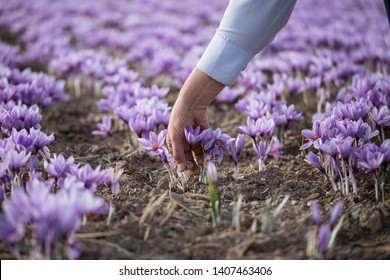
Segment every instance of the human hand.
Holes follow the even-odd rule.
[[[184,129],[190,126],[194,128],[200,126],[202,131],[208,128],[207,107],[218,93],[224,88],[224,85],[213,79],[195,68],[183,86],[172,110],[168,127],[167,140],[168,149],[172,154],[174,160],[177,166],[177,171],[182,172],[188,169],[191,174],[199,174],[199,169],[194,160],[195,158],[199,165],[203,165],[204,156],[203,149],[200,143],[191,148],[185,138]]]

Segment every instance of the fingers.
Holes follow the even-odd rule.
[[[177,167],[178,172],[182,172],[186,170],[187,168],[187,157],[185,152],[184,151],[184,143],[182,142],[172,142],[172,155],[175,163]],[[185,150],[189,150],[189,146],[188,148]]]
[[[183,141],[177,140],[175,141],[173,137],[172,139],[168,133],[167,138],[167,143],[168,149],[171,153],[173,157],[175,163],[177,167],[178,172],[182,172],[188,169],[189,173],[192,175],[198,175],[199,173],[199,169],[194,159],[193,154],[188,144],[184,139]]]
[[[176,142],[174,145],[173,141],[174,142],[172,137],[171,139],[171,134],[169,130],[168,129],[168,133],[166,139],[168,149],[171,154],[179,172],[183,172],[186,168],[186,161],[187,161],[186,157],[184,153],[184,149],[180,149],[179,147],[182,146]]]

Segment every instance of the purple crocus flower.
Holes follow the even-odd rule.
[[[90,189],[95,192],[97,186],[103,183],[104,181],[105,175],[104,171],[101,171],[101,166],[99,165],[94,169],[88,164],[85,165],[79,168],[76,166],[72,166],[70,170],[71,174],[75,175],[78,179],[80,181],[84,183],[86,188]]]
[[[240,155],[242,151],[244,146],[245,138],[243,134],[238,134],[236,138],[236,140],[235,144],[237,157],[239,157],[239,155]]]
[[[349,157],[352,152],[353,147],[352,146],[354,142],[354,139],[351,137],[346,137],[348,138],[341,139],[341,138],[336,140],[336,146],[339,153],[344,160],[348,160]]]
[[[315,168],[319,169],[321,172],[325,174],[325,170],[320,161],[320,159],[317,155],[310,151],[305,157],[308,162],[312,164]]]
[[[247,120],[247,126],[242,125],[238,127],[238,129],[240,132],[249,136],[255,141],[255,139],[258,134],[258,129],[255,121],[248,117]]]
[[[300,150],[304,150],[314,145],[315,148],[318,149],[320,144],[322,143],[321,139],[323,132],[323,128],[320,121],[316,121],[313,123],[312,130],[306,129],[302,130],[302,132],[301,132],[307,142],[308,143],[306,143],[300,147]]]
[[[267,137],[271,137],[274,135],[276,127],[275,122],[271,117],[271,119],[266,119],[264,118],[256,120],[257,134],[262,138],[269,136]]]
[[[292,121],[299,121],[303,119],[303,117],[301,113],[297,113],[295,110],[295,106],[293,105],[291,105],[287,107],[287,105],[283,104],[280,109],[281,113],[285,116],[286,121],[286,125],[290,123]]]
[[[15,150],[10,150],[6,155],[5,161],[8,166],[8,169],[13,173],[15,173],[19,171],[28,161],[31,155],[31,153],[28,153],[24,150],[23,150],[19,152]]]
[[[215,164],[214,163],[210,161],[207,165],[207,176],[209,179],[210,180],[215,184],[218,180],[218,178]]]
[[[75,190],[80,190],[80,191],[85,189],[85,184],[77,179],[77,177],[73,175],[68,175],[64,178],[60,178],[58,181],[58,186],[63,190],[66,192],[69,192]]]
[[[105,178],[104,180],[106,184],[110,187],[113,194],[115,194],[119,193],[120,187],[119,180],[123,172],[123,170],[119,170],[116,174],[114,168],[109,168],[105,170]]]
[[[318,203],[317,202],[313,202],[310,206],[311,211],[312,215],[312,218],[315,224],[318,225],[322,224],[322,220],[321,211]]]
[[[356,134],[361,140],[365,143],[369,142],[370,140],[371,139],[379,134],[379,132],[378,130],[372,131],[371,127],[366,123],[362,123],[359,128]]]
[[[354,138],[355,137],[359,128],[363,122],[362,119],[357,120],[359,121],[347,120],[342,120],[337,123],[336,126],[339,132],[340,135],[344,137],[348,137],[349,136]]]
[[[111,128],[111,117],[109,116],[104,116],[102,122],[97,124],[97,128],[99,129],[93,131],[92,134],[95,135],[99,135],[106,136],[110,134]]]
[[[229,146],[234,140],[234,139],[227,135],[222,133],[220,128],[217,128],[215,131],[211,129],[207,129],[205,130],[201,133],[201,137],[203,145],[203,147],[206,153],[206,156],[210,159],[213,155],[218,154],[218,163],[220,163],[221,162],[223,158],[223,154],[230,154],[229,150]]]
[[[65,249],[65,253],[68,259],[73,260],[78,259],[80,256],[82,252],[82,246],[80,242],[77,242],[74,238],[70,237],[67,242],[68,244],[66,248]]]
[[[147,125],[147,121],[145,117],[137,115],[138,116],[132,117],[130,118],[128,122],[129,129],[133,132],[140,138],[143,137],[141,138],[147,137],[146,128],[150,125]]]
[[[385,164],[389,164],[390,162],[390,139],[387,139],[381,144],[380,149],[381,153],[384,155],[383,162]]]
[[[17,131],[14,127],[11,132],[11,136],[10,138],[15,145],[15,147],[18,151],[23,150],[27,150],[25,151],[30,152],[33,150],[35,143],[35,138],[28,133],[26,129],[21,129],[23,130]]]
[[[188,143],[191,147],[195,146],[200,140],[201,142],[201,133],[199,125],[196,129],[194,129],[190,126],[186,128],[185,127],[184,132],[185,136]]]
[[[17,105],[19,106],[14,106],[11,110],[6,113],[2,122],[2,126],[11,131],[13,127],[17,130],[28,129],[34,127],[38,127],[43,115],[39,114],[39,106],[35,105],[28,107],[25,105]]]
[[[29,215],[26,211],[29,209],[30,205],[29,199],[23,188],[17,187],[13,189],[12,196],[8,199],[3,202],[2,206],[3,212],[0,216],[0,239],[9,244],[14,244],[18,241],[24,236],[26,229],[26,222],[30,219]]]
[[[354,154],[355,154],[358,160],[357,161],[358,165],[362,167],[366,172],[375,171],[379,169],[384,159],[384,154],[381,152],[379,147],[372,143],[368,143],[362,147],[354,150]]]
[[[244,145],[244,141],[245,139],[243,134],[238,134],[236,138],[235,147],[231,143],[229,146],[230,154],[234,163],[236,167],[236,171],[235,176],[237,175],[238,171],[238,160],[239,156],[241,153]]]
[[[69,196],[69,193],[68,195],[70,200],[73,201],[73,206],[75,210],[78,214],[80,218],[86,213],[105,214],[107,214],[108,209],[107,205],[103,199],[93,194],[93,192],[92,192],[87,189],[83,190],[85,191],[72,191]]]
[[[163,147],[167,131],[168,130],[164,129],[158,135],[152,131],[149,132],[149,139],[139,138],[138,137],[138,141],[141,145],[143,150],[148,152],[152,152],[153,155],[159,155],[165,152],[162,148]]]
[[[333,139],[328,140],[324,143],[319,146],[319,149],[326,154],[332,157],[333,158],[337,158],[337,157],[339,153],[338,149],[337,140],[336,138],[331,138]]]
[[[37,151],[42,149],[44,147],[48,146],[48,145],[55,140],[54,134],[47,135],[44,133],[39,129],[30,128],[30,135],[35,139],[34,146],[34,147]]]
[[[279,157],[281,153],[281,149],[283,148],[283,144],[281,143],[277,140],[273,139],[270,144],[268,150],[268,154],[274,158],[275,158]]]
[[[263,161],[267,159],[268,155],[268,146],[266,141],[261,140],[259,143],[253,143],[253,147],[257,156]]]
[[[341,201],[339,201],[334,207],[331,213],[330,222],[331,227],[333,228],[336,224],[336,223],[339,219],[342,213],[343,207],[343,202]]]
[[[321,253],[325,253],[328,247],[329,241],[330,241],[331,233],[332,232],[330,224],[323,224],[319,226],[317,238],[318,248],[319,249]]]
[[[352,107],[348,104],[345,105],[348,106],[349,106],[350,114],[349,118],[350,117],[353,120],[358,121],[356,120],[362,119],[366,116],[370,108],[368,103],[364,100],[362,99],[361,101],[352,103]]]
[[[369,114],[371,119],[375,125],[376,127],[381,126],[390,126],[390,115],[388,106],[384,106],[379,109],[375,107],[374,107],[371,113]]]
[[[57,156],[56,153],[53,158],[50,159],[50,161],[44,161],[44,167],[47,173],[53,177],[58,179],[64,176],[68,173],[70,173],[71,169],[74,165],[74,160],[73,156],[72,156],[67,159],[66,160],[62,154],[61,154]]]

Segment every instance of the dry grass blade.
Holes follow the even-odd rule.
[[[170,192],[170,199],[173,201],[182,208],[187,211],[197,216],[202,217],[203,215],[187,207],[184,203],[179,195],[175,193]]]
[[[86,242],[101,245],[110,247],[114,248],[119,252],[129,257],[134,258],[134,254],[116,244],[105,240],[91,239],[87,239],[82,242]]]
[[[76,239],[83,239],[94,238],[107,237],[121,234],[122,232],[123,234],[123,230],[113,230],[111,231],[101,232],[83,233],[76,233],[75,236]]]
[[[140,225],[141,225],[148,222],[155,214],[157,210],[161,208],[166,197],[167,197],[168,191],[165,191],[161,196],[157,198],[156,196],[151,197],[151,198],[148,203],[148,204],[144,209],[141,217],[139,223],[140,221]]]
[[[172,215],[174,212],[176,208],[177,203],[171,200],[168,205],[167,205],[165,209],[167,213],[165,217],[161,220],[160,225],[161,226],[163,226],[168,220]]]

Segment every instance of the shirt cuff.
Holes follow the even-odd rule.
[[[221,83],[228,86],[231,86],[237,77],[255,55],[249,51],[238,46],[233,42],[221,35],[217,31],[198,63],[196,67],[202,72]]]

